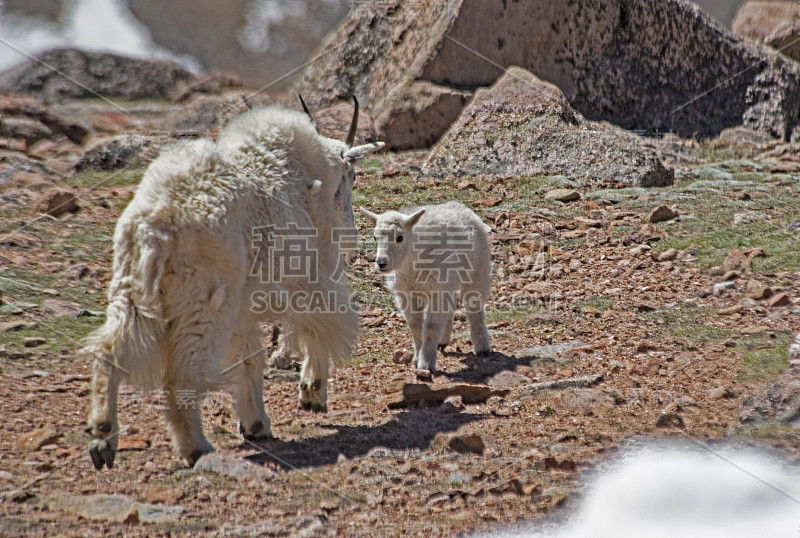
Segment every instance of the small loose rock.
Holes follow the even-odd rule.
[[[684,428],[685,426],[683,418],[679,414],[675,413],[663,413],[657,418],[655,425],[658,428]]]
[[[46,339],[42,337],[26,337],[23,342],[25,347],[36,347],[42,345],[46,343]]]
[[[567,189],[555,189],[550,191],[545,194],[545,199],[549,200],[553,200],[563,202],[568,202],[578,200],[582,197],[579,192],[575,190]]]
[[[779,307],[788,306],[792,304],[791,298],[784,292],[780,292],[773,295],[769,298],[767,302],[770,307]]]
[[[709,392],[709,397],[714,400],[729,399],[735,397],[735,393],[731,389],[727,387],[717,387]]]
[[[750,298],[758,300],[764,299],[772,294],[772,290],[767,286],[761,282],[754,279],[748,281],[746,290],[745,295]]]
[[[651,212],[648,216],[648,221],[651,223],[655,223],[668,221],[673,220],[679,217],[679,213],[677,211],[670,208],[666,206],[659,206]]]
[[[58,217],[64,214],[77,212],[78,208],[77,201],[74,193],[69,190],[55,187],[44,191],[34,206],[34,212],[47,214],[54,217]]]
[[[38,450],[43,446],[50,444],[59,439],[64,435],[49,427],[44,427],[24,434],[18,439],[17,446],[19,449]]]
[[[485,449],[485,444],[481,436],[476,434],[447,436],[449,435],[439,433],[434,438],[431,444],[432,449],[439,451],[446,450],[462,453],[484,454]]]

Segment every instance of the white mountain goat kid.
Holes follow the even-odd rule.
[[[375,224],[374,235],[377,246],[375,266],[377,273],[390,273],[387,283],[412,333],[414,344],[414,364],[420,368],[435,371],[438,346],[446,346],[450,341],[454,312],[459,295],[469,322],[472,343],[476,354],[485,355],[492,351],[485,319],[485,306],[489,298],[491,287],[491,249],[487,227],[476,214],[459,202],[448,202],[440,205],[392,211],[377,215],[363,208],[358,209]]]
[[[356,109],[347,142],[322,137],[304,114],[277,107],[256,108],[233,119],[221,133],[217,143],[199,139],[170,146],[149,166],[134,198],[118,221],[114,236],[114,259],[106,322],[89,336],[79,354],[94,362],[87,432],[92,436],[89,453],[96,469],[113,466],[118,440],[117,402],[120,383],[124,380],[145,389],[164,389],[167,401],[166,420],[175,449],[191,466],[213,448],[203,434],[200,412],[205,391],[227,387],[233,394],[240,432],[247,438],[270,438],[272,428],[263,403],[263,372],[265,356],[259,322],[280,320],[294,348],[304,353],[299,396],[304,409],[326,410],[329,361],[348,357],[360,325],[343,279],[341,238],[355,235],[351,202],[355,163],[384,144],[378,143],[351,148],[358,113]]]

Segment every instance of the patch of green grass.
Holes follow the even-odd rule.
[[[78,347],[80,341],[92,331],[101,325],[105,320],[104,316],[82,316],[75,319],[66,316],[37,322],[35,327],[3,333],[3,342],[7,347],[7,352],[11,353],[25,351],[24,342],[25,338],[32,337],[42,337],[46,339],[47,351],[54,354],[64,354],[68,356]]]
[[[382,176],[382,172],[384,163],[384,159],[380,157],[372,157],[363,161],[360,166],[364,173],[375,176]]]
[[[742,355],[742,366],[736,378],[743,383],[753,383],[767,380],[775,376],[788,367],[789,351],[789,346],[792,341],[792,336],[790,332],[765,332],[746,335],[736,350]]]
[[[74,259],[77,257],[86,256],[88,250],[91,260],[96,260],[97,252],[103,252],[109,247],[113,246],[113,237],[115,222],[111,221],[99,224],[95,223],[91,223],[76,219],[69,235],[64,238],[63,245],[69,248],[70,258]],[[112,256],[108,255],[110,260]]]
[[[99,171],[85,170],[77,173],[64,182],[68,185],[77,188],[89,188],[89,189],[101,187],[107,188],[134,185],[138,184],[142,179],[145,168],[136,168],[134,169],[123,169],[111,172],[107,171]]]
[[[572,303],[571,308],[575,310],[581,310],[587,307],[591,307],[601,311],[606,310],[612,306],[614,302],[612,299],[602,296],[595,296],[583,301]]]
[[[770,442],[785,442],[796,443],[800,438],[800,432],[790,425],[772,421],[761,424],[755,425],[740,432],[748,437]]]
[[[43,288],[48,288],[47,284],[52,282],[54,279],[45,275],[39,275],[43,277],[37,281],[30,281],[28,272],[23,273],[15,268],[9,266],[0,278],[0,291],[2,295],[26,299],[26,301],[30,301],[35,298],[34,294],[40,293]]]
[[[690,348],[696,347],[696,344],[705,344],[719,342],[726,340],[731,336],[732,331],[726,329],[697,324],[687,323],[688,324],[672,327],[669,332],[677,339],[682,341]]]
[[[383,212],[389,210],[396,210],[404,206],[427,205],[438,204],[453,200],[457,200],[469,206],[471,200],[487,197],[487,193],[481,190],[486,182],[470,178],[452,178],[440,180],[434,185],[429,185],[427,181],[415,180],[411,175],[402,175],[383,178],[379,181],[368,181],[357,186],[354,190],[354,207],[364,206],[375,212]],[[465,180],[476,185],[476,189],[457,189],[458,184]],[[370,228],[369,222],[364,219],[365,227]],[[357,214],[357,219],[363,218]]]
[[[395,349],[384,346],[374,346],[369,348],[359,350],[354,356],[344,362],[345,365],[357,365],[375,362],[391,362],[393,353]],[[377,337],[386,335],[371,328],[363,328],[361,336],[361,339],[368,340]],[[410,332],[406,332],[400,334],[407,334],[409,349],[413,345]]]
[[[492,324],[502,322],[524,322],[529,315],[534,313],[546,311],[542,308],[533,306],[512,306],[508,307],[493,309],[488,309],[486,312],[486,320],[487,324]]]
[[[513,191],[524,201],[541,200],[545,190],[556,188],[565,188],[571,185],[565,176],[559,175],[543,175],[539,176],[521,176],[513,178],[504,184],[509,191]]]
[[[693,197],[678,200],[678,206],[683,216],[680,220],[660,225],[667,233],[667,237],[654,245],[654,250],[663,251],[672,248],[680,250],[697,243],[702,247],[697,255],[699,263],[708,267],[720,264],[731,249],[761,248],[771,257],[753,259],[752,266],[753,272],[800,271],[800,256],[795,255],[800,249],[800,234],[784,232],[785,228],[796,216],[797,193],[782,187],[777,186],[773,178],[763,174],[758,174],[764,178],[757,188],[744,189],[752,193],[758,192],[753,201],[745,201],[732,198],[721,193],[709,192],[696,192]],[[750,207],[766,214],[771,220],[737,225],[733,225],[733,214],[747,212]]]
[[[770,256],[766,258],[757,258],[751,261],[751,267],[755,273],[800,270],[800,256],[796,256],[800,249],[800,234],[783,232],[787,223],[781,221],[761,222],[732,227],[723,224],[698,235],[687,233],[684,237],[672,236],[660,241],[655,245],[654,250],[663,251],[672,248],[682,250],[693,244],[699,244],[701,248],[698,254],[699,263],[708,266],[720,265],[730,250],[735,248],[743,251],[753,248],[761,248]],[[703,226],[703,223],[693,223],[692,227]]]
[[[690,304],[686,304],[670,308],[656,311],[645,314],[645,319],[649,319],[658,324],[676,325],[693,324],[699,319],[709,316],[711,309],[698,307]]]
[[[770,179],[770,174],[762,172],[737,172],[733,174],[733,180],[738,181],[748,182],[752,182],[758,184]]]
[[[732,145],[723,140],[718,139],[700,140],[692,152],[703,162],[714,162],[745,159],[751,158],[760,152],[755,148],[744,145]]]
[[[698,307],[691,305],[683,305],[673,308],[661,310],[645,314],[644,319],[648,326],[657,325],[662,325],[666,327],[666,331],[660,331],[664,334],[669,334],[689,349],[696,349],[698,344],[718,343],[727,339],[734,333],[730,330],[708,325],[708,320],[712,313],[711,309]]]

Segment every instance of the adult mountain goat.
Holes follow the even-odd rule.
[[[485,319],[485,307],[491,291],[491,249],[487,227],[476,214],[459,202],[448,202],[440,205],[391,211],[378,215],[363,208],[359,210],[375,224],[374,235],[377,247],[375,267],[379,273],[392,273],[387,281],[397,304],[410,328],[414,344],[414,363],[417,367],[434,371],[436,366],[437,347],[450,343],[455,306],[459,297],[465,309],[475,354],[487,354],[492,351]]]
[[[202,432],[201,407],[205,391],[228,387],[233,394],[240,432],[247,438],[270,438],[272,429],[263,404],[263,372],[265,355],[259,321],[280,321],[293,346],[304,354],[299,397],[304,409],[326,410],[329,361],[347,357],[357,336],[359,321],[342,278],[344,243],[353,243],[352,189],[355,163],[384,144],[352,147],[358,113],[357,105],[347,142],[321,137],[306,115],[278,107],[256,108],[231,120],[215,143],[198,139],[168,147],[149,166],[135,196],[118,221],[114,236],[114,257],[105,324],[88,336],[80,354],[94,362],[87,432],[92,436],[89,453],[96,468],[113,467],[118,435],[117,401],[120,382],[127,381],[146,389],[163,389],[167,400],[166,420],[176,452],[192,466],[202,454],[214,450]]]

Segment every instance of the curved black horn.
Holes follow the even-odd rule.
[[[358,118],[359,110],[359,104],[357,99],[355,95],[353,96],[354,106],[354,111],[352,120],[351,124],[345,143],[351,148],[354,142],[357,129]]]
[[[304,100],[303,99],[301,94],[298,94],[302,107],[304,111],[312,121],[312,125],[314,123],[314,119]]]

